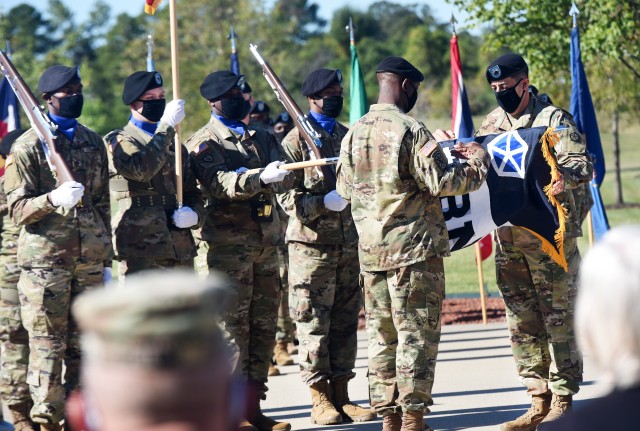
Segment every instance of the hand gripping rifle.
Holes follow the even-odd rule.
[[[4,52],[0,49],[0,70],[13,90],[16,96],[24,110],[32,126],[35,130],[41,141],[46,158],[54,177],[60,184],[69,181],[74,181],[73,176],[60,154],[56,151],[55,142],[56,138],[55,133],[57,126],[45,115],[43,107],[36,100],[31,91],[18,72],[11,61]]]
[[[264,76],[280,101],[293,120],[295,125],[309,148],[311,159],[320,161],[323,158],[319,150],[322,146],[319,133],[313,128],[306,115],[300,109],[271,67],[262,57],[258,51],[256,45],[250,44],[250,49],[254,56],[262,67]],[[319,176],[324,178],[323,171],[317,168]],[[330,173],[333,178],[331,182],[335,182],[335,174],[331,171]],[[334,163],[323,163],[323,167]]]

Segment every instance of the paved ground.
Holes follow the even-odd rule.
[[[486,326],[481,325],[454,325],[444,327],[438,359],[434,389],[434,405],[426,421],[436,430],[499,430],[499,424],[522,414],[529,407],[529,399],[517,378],[508,340],[508,335],[505,323],[491,323]],[[312,424],[309,419],[310,409],[310,394],[299,378],[297,365],[280,367],[283,375],[270,378],[268,398],[262,405],[267,414],[277,419],[291,422],[293,430],[337,430],[376,431],[381,429],[381,420],[367,423],[320,426]],[[360,330],[358,357],[356,364],[356,378],[350,383],[350,398],[362,405],[368,403],[366,333]],[[585,400],[605,394],[607,388],[593,381],[596,377],[591,362],[586,357],[585,370],[585,383],[581,391],[575,398],[575,405],[579,406]]]

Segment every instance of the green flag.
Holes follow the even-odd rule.
[[[351,65],[350,88],[350,124],[352,125],[360,119],[368,110],[368,105],[364,82],[362,72],[360,67],[356,50],[352,24],[350,19],[350,35]]]

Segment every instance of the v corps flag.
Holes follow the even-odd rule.
[[[507,132],[499,135],[490,135],[466,139],[446,141],[440,143],[451,163],[464,163],[464,160],[454,159],[450,151],[456,142],[476,140],[490,153],[491,163],[487,179],[480,189],[470,194],[441,198],[441,203],[449,235],[451,252],[473,244],[500,226],[520,226],[528,229],[541,240],[543,251],[566,270],[567,264],[564,254],[564,236],[566,215],[562,207],[550,192],[552,182],[559,174],[552,147],[557,143],[558,137],[554,130],[542,127]]]

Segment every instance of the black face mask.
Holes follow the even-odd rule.
[[[495,97],[498,104],[504,111],[508,113],[512,113],[516,111],[524,95],[524,93],[520,96],[517,95],[516,89],[522,80],[522,79],[512,87],[495,93]]]
[[[275,136],[278,143],[281,143],[285,136],[286,136],[288,132],[274,132],[274,136]]]
[[[152,100],[140,100],[143,104],[141,115],[147,119],[152,122],[159,122],[164,112],[166,105],[166,99],[156,99]]]
[[[83,106],[84,99],[82,94],[76,94],[74,95],[58,98],[59,104],[59,110],[58,115],[61,117],[70,119],[77,118],[81,115]]]
[[[221,99],[221,109],[222,113],[227,119],[234,120],[240,120],[244,118],[248,112],[246,108],[247,104],[248,104],[241,95],[229,98]]]
[[[339,96],[332,96],[328,97],[322,98],[323,102],[322,110],[325,115],[332,118],[337,118],[340,114],[342,110],[343,106],[343,97]]]
[[[407,97],[407,107],[405,111],[405,113],[407,113],[411,111],[415,105],[417,101],[418,95],[417,89],[415,89],[413,94],[412,96],[408,96],[407,92],[405,92],[405,96]]]

